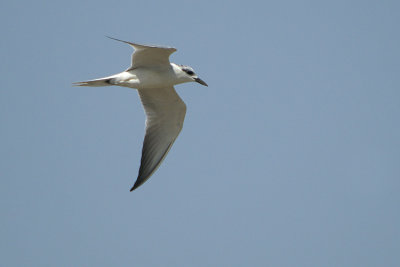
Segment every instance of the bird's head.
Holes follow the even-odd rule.
[[[184,65],[178,65],[180,69],[182,72],[182,77],[185,81],[186,82],[191,82],[191,81],[200,83],[201,85],[208,86],[207,83],[200,79],[194,71],[192,67]]]

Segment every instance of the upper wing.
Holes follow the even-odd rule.
[[[143,184],[157,169],[169,151],[172,145],[179,134],[182,128],[186,112],[186,106],[173,87],[168,88],[138,90],[147,118],[146,119],[146,131],[143,145],[141,163],[137,179],[131,191]]]
[[[129,44],[135,49],[134,53],[132,55],[132,62],[131,66],[128,70],[133,68],[147,66],[168,65],[170,64],[169,57],[172,53],[176,51],[176,49],[171,47],[154,46],[137,44],[117,39],[110,37],[108,38]]]

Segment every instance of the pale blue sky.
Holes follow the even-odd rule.
[[[393,1],[162,1],[73,1],[3,1],[0,5],[1,50],[0,130],[0,255],[0,266],[354,266],[400,266],[400,70],[399,1]],[[179,50],[170,58],[174,63],[191,65],[210,87],[193,83],[176,86],[188,107],[184,128],[160,169],[138,190],[129,192],[138,172],[144,129],[144,113],[135,90],[115,87],[89,88],[72,87],[71,83],[116,73],[129,67],[131,50],[129,46],[107,39],[105,35],[136,42],[173,46]]]

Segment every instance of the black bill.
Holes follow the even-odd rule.
[[[197,78],[194,79],[195,81],[205,86],[208,86],[206,82],[205,82],[201,79],[197,77]]]

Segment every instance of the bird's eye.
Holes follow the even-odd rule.
[[[186,73],[190,75],[193,75],[195,73],[193,71],[189,70],[187,70]]]

